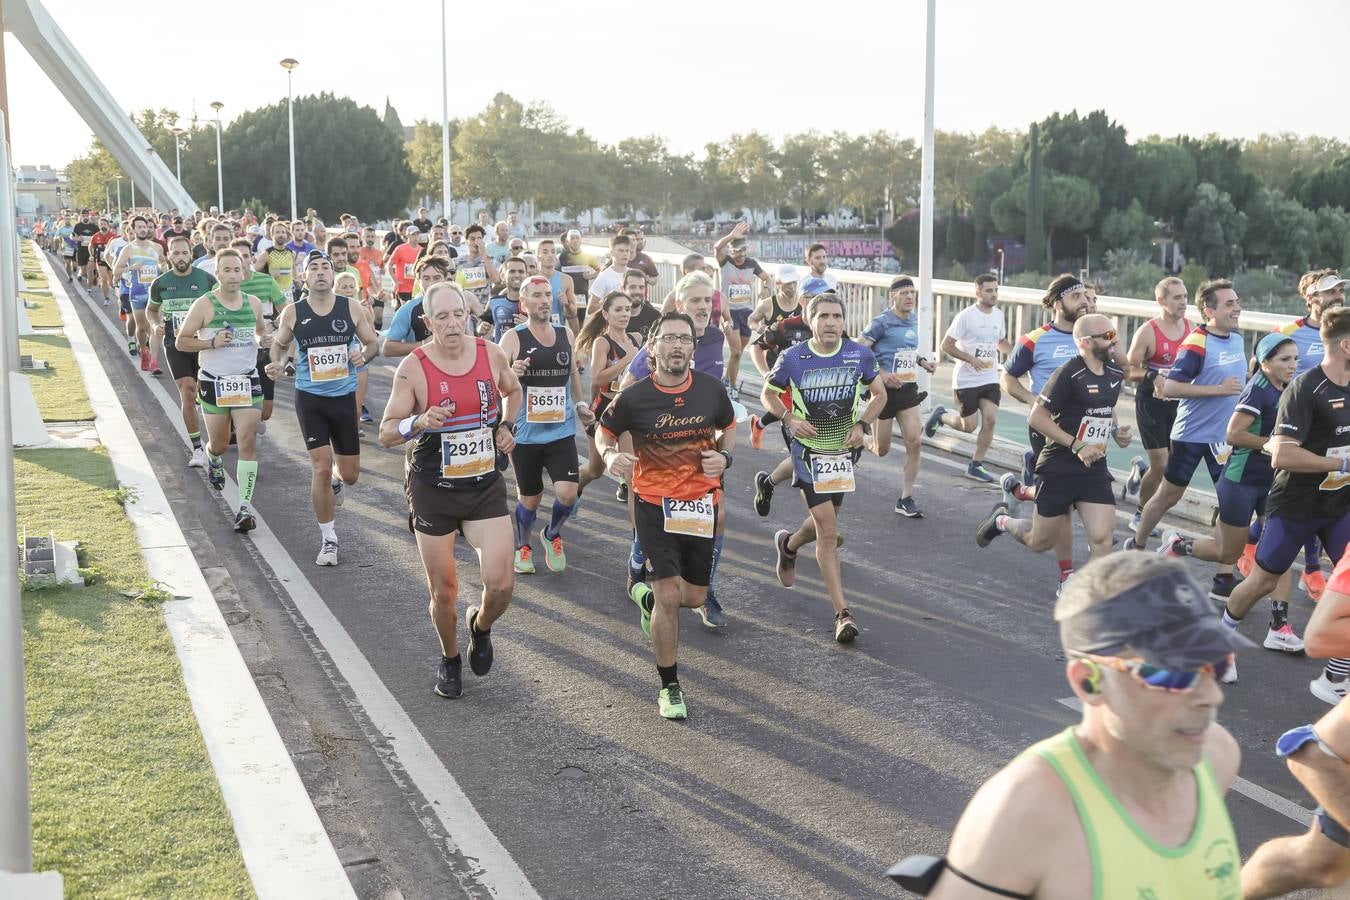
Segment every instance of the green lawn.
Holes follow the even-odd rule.
[[[44,286],[33,290],[25,290],[20,292],[21,298],[29,305],[26,311],[30,324],[36,327],[59,327],[63,324],[53,296]],[[31,305],[36,303],[36,309]]]
[[[132,526],[113,494],[116,484],[110,461],[101,450],[37,450],[15,452],[16,499],[19,524],[31,534],[55,530],[58,539],[79,539],[97,578],[92,587],[27,590],[23,594],[30,761],[36,869],[61,871],[68,897],[250,897],[253,892],[182,679],[179,664],[158,603],[124,596],[123,591],[142,591],[149,583]]]
[[[93,420],[94,414],[74,354],[66,337],[52,334],[27,336],[20,339],[20,352],[46,361],[48,369],[28,372],[32,391],[44,421]]]

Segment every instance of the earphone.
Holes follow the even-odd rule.
[[[1095,695],[1100,693],[1100,683],[1102,678],[1102,674],[1099,667],[1094,661],[1083,659],[1082,663],[1090,669],[1090,675],[1079,683],[1086,694]]]

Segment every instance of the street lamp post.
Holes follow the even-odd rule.
[[[181,142],[180,137],[183,132],[182,128],[176,126],[170,130],[175,140],[176,177],[181,187],[182,182],[181,167]]]
[[[150,180],[150,207],[152,211],[156,209],[156,186],[153,165],[152,161],[155,155],[154,147],[147,147],[146,150],[149,160],[147,164],[147,168]]]
[[[450,143],[448,127],[448,76],[446,18],[446,0],[442,0],[441,9],[443,116],[442,114],[443,192],[443,214],[448,221],[451,217],[450,208],[451,198]]]
[[[121,185],[123,176],[119,174],[115,176],[118,214],[118,220],[119,228],[122,221],[123,215]]]
[[[218,208],[222,213],[225,208],[223,197],[223,162],[221,144],[221,132],[220,111],[223,107],[223,102],[215,101],[210,104],[215,113],[214,123],[216,132],[218,203]]]
[[[292,222],[297,219],[295,150],[294,137],[293,110],[292,76],[293,70],[299,65],[298,61],[292,58],[286,58],[280,61],[280,65],[287,71],[288,97],[288,126],[289,148],[290,178],[290,211]]]

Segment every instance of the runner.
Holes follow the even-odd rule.
[[[151,332],[145,310],[149,300],[149,287],[167,266],[167,259],[161,246],[151,239],[151,222],[143,216],[137,216],[132,219],[133,238],[122,250],[112,272],[114,281],[126,273],[130,276],[129,298],[135,329],[135,339],[139,352],[142,371],[156,375],[160,373],[157,360],[151,353]]]
[[[802,547],[815,541],[817,559],[826,591],[835,613],[835,641],[850,643],[860,632],[844,597],[838,553],[838,512],[845,494],[855,490],[854,470],[867,429],[875,426],[888,401],[874,355],[865,347],[844,336],[844,303],[829,292],[812,297],[806,313],[813,337],[809,341],[783,351],[764,383],[761,399],[767,411],[779,417],[790,434],[789,448],[794,470],[794,485],[801,489],[809,515],[795,533],[780,529],[774,536],[778,581],[786,588],[795,584],[796,556]],[[866,388],[870,400],[860,412],[861,386]],[[788,410],[780,394],[789,392],[792,406]]]
[[[91,251],[92,239],[98,232],[98,226],[91,217],[92,211],[84,208],[81,212],[79,221],[72,227],[72,234],[76,242],[76,251],[75,262],[77,274],[81,282],[90,287],[96,282],[96,275],[94,257]]]
[[[338,546],[334,517],[336,507],[342,505],[344,486],[354,485],[359,477],[360,452],[355,370],[378,354],[378,337],[360,304],[334,293],[334,266],[327,254],[317,250],[310,253],[303,268],[308,294],[282,310],[271,349],[268,376],[277,380],[294,338],[298,351],[294,406],[311,464],[311,497],[321,536],[321,547],[315,562],[320,566],[336,566]],[[353,336],[362,341],[359,349],[350,349]]]
[[[72,281],[76,271],[76,254],[79,243],[74,233],[75,221],[74,216],[66,215],[63,222],[57,229],[56,233],[61,249],[61,253],[68,282]]]
[[[404,240],[391,250],[387,257],[387,269],[395,284],[396,308],[411,301],[415,282],[414,269],[423,248],[421,240],[427,236],[420,232],[413,223],[407,222],[403,228]]]
[[[944,859],[912,858],[904,864],[914,875],[900,883],[916,893],[948,898],[1156,898],[1162,900],[1235,900],[1238,896],[1239,849],[1223,798],[1237,776],[1241,756],[1237,742],[1215,719],[1224,695],[1216,680],[1247,641],[1213,624],[1212,608],[1181,563],[1141,554],[1115,554],[1086,565],[1055,604],[1068,684],[1082,706],[1082,722],[1028,748],[980,788],[957,823]]]
[[[112,230],[110,219],[101,216],[98,222],[98,231],[91,239],[90,248],[96,279],[91,285],[97,284],[105,306],[111,306],[112,282],[111,275],[112,261],[106,257],[105,250],[116,237],[116,232]]]
[[[290,229],[286,222],[278,221],[273,224],[271,232],[271,244],[265,249],[260,249],[255,258],[254,267],[256,271],[268,274],[275,282],[277,287],[290,299],[293,290],[297,260],[295,253],[285,247],[290,238]]]
[[[175,343],[179,326],[184,322],[194,302],[217,285],[215,276],[192,266],[190,242],[185,236],[169,240],[168,257],[171,269],[158,276],[150,287],[147,315],[159,343],[163,343],[166,362],[179,392],[181,414],[192,449],[188,466],[200,469],[206,465],[206,457],[202,442],[197,402],[198,390],[198,354],[179,351]]]
[[[594,412],[585,401],[569,328],[551,323],[552,298],[548,279],[536,275],[523,283],[518,304],[529,318],[526,323],[508,329],[499,343],[523,389],[507,404],[507,420],[515,422],[515,446],[511,456],[519,495],[514,514],[516,552],[514,566],[516,574],[533,574],[531,532],[543,495],[543,473],[547,471],[555,493],[550,522],[540,531],[547,567],[554,572],[564,572],[567,563],[560,529],[572,513],[577,500],[579,467],[575,441],[577,420],[585,427],[595,424]]]
[[[649,255],[645,253],[645,236],[640,226],[633,225],[628,230],[633,241],[634,254],[629,264],[630,268],[635,268],[641,271],[649,286],[654,287],[659,279],[659,271],[655,263]]]
[[[942,424],[967,434],[978,432],[972,457],[966,471],[967,477],[984,482],[995,481],[984,465],[994,434],[1002,394],[999,384],[999,354],[1010,355],[1014,349],[1008,340],[1003,311],[997,307],[999,283],[996,276],[983,272],[975,278],[975,303],[965,308],[954,317],[941,344],[941,352],[956,360],[953,372],[953,395],[957,411],[951,412],[941,406],[935,408],[926,422],[924,432],[931,438]]]
[[[1124,372],[1108,362],[1117,335],[1108,317],[1089,313],[1075,321],[1073,334],[1080,353],[1056,370],[1039,395],[1028,422],[1046,438],[1035,468],[1038,486],[1032,520],[1012,518],[1006,503],[999,502],[976,530],[977,546],[985,547],[1003,532],[1037,553],[1052,548],[1071,527],[1070,512],[1076,509],[1082,522],[1094,561],[1111,552],[1116,501],[1106,457],[1107,440],[1114,439],[1119,447],[1129,447],[1131,426],[1117,426],[1115,407],[1121,388]]]
[[[217,254],[217,288],[194,301],[180,327],[175,332],[175,348],[183,354],[198,354],[199,371],[199,397],[207,428],[207,478],[212,489],[223,490],[225,482],[223,455],[230,444],[232,429],[237,441],[236,479],[239,493],[234,529],[242,533],[257,527],[252,502],[258,474],[256,439],[262,404],[262,390],[256,367],[259,333],[270,334],[271,327],[257,298],[240,293],[246,270],[245,258],[231,248]]]
[[[501,282],[503,278],[493,260],[486,255],[484,248],[484,233],[482,228],[476,225],[470,225],[466,231],[468,251],[464,258],[458,259],[454,270],[454,280],[469,294],[471,305],[471,316],[476,318],[486,309],[490,301],[493,286]]]
[[[596,420],[600,419],[620,389],[620,380],[644,343],[641,331],[631,328],[632,300],[626,293],[612,292],[605,299],[598,313],[589,317],[577,338],[576,353],[578,360],[590,353],[592,407]],[[602,476],[605,467],[595,440],[595,429],[593,425],[586,428],[588,439],[588,459],[578,478],[578,497],[588,484]]]
[[[136,326],[130,301],[131,277],[130,272],[117,279],[112,278],[111,271],[122,251],[129,242],[127,235],[134,235],[129,220],[121,223],[117,234],[108,244],[103,255],[108,264],[108,278],[115,287],[118,298],[119,318],[123,324],[124,333],[127,339],[127,347],[129,355],[134,358],[139,354],[139,343],[136,336]]]
[[[796,265],[784,264],[778,267],[774,275],[774,291],[772,295],[760,301],[749,316],[748,323],[751,330],[757,337],[778,321],[799,313],[801,308],[801,298],[798,292],[799,276]]]
[[[805,249],[805,260],[810,270],[808,277],[818,278],[824,280],[831,291],[838,292],[839,283],[837,277],[828,271],[828,260],[827,249],[823,243],[813,242]]]
[[[1311,828],[1301,836],[1278,838],[1260,845],[1241,870],[1243,898],[1279,897],[1303,888],[1334,888],[1350,880],[1350,831],[1343,823],[1350,822],[1350,772],[1345,761],[1350,758],[1350,700],[1343,699],[1314,725],[1306,725],[1286,731],[1276,742],[1276,752],[1318,805]],[[1343,555],[1306,629],[1309,656],[1350,655],[1350,634],[1346,627],[1350,612],[1350,556]]]
[[[571,228],[564,236],[564,248],[559,257],[560,271],[572,279],[574,296],[578,298],[586,298],[589,306],[590,281],[598,275],[599,261],[583,248],[580,231]],[[583,308],[578,314],[584,318],[585,311]]]
[[[232,245],[233,231],[229,224],[222,222],[217,222],[209,227],[207,232],[208,240],[206,253],[191,264],[195,267],[201,269],[214,277],[215,271],[215,255],[219,250],[224,249]]]
[[[1265,449],[1275,424],[1281,395],[1294,376],[1298,362],[1298,348],[1293,339],[1277,331],[1262,338],[1254,355],[1254,371],[1238,400],[1224,439],[1233,448],[1216,487],[1219,503],[1216,537],[1189,540],[1173,529],[1164,535],[1159,553],[1176,557],[1190,556],[1204,560],[1230,565],[1238,560],[1254,515],[1263,518],[1274,475]],[[1267,649],[1298,653],[1305,647],[1288,622],[1288,602],[1293,581],[1289,571],[1280,577],[1273,596],[1270,626],[1263,644]],[[1225,683],[1237,682],[1236,666],[1230,668]]]
[[[703,607],[707,599],[714,561],[714,539],[724,472],[732,465],[736,417],[725,390],[717,380],[691,368],[696,338],[696,325],[687,314],[662,314],[647,345],[655,360],[655,371],[618,395],[604,413],[596,442],[611,473],[633,483],[635,531],[652,565],[652,584],[634,583],[629,596],[640,608],[642,629],[651,637],[660,684],[659,711],[666,719],[686,719],[688,712],[677,670],[679,609]],[[619,438],[626,433],[633,438],[633,453],[619,449]]]
[[[275,381],[266,373],[266,367],[270,361],[270,348],[279,313],[289,300],[289,295],[282,293],[275,280],[269,275],[250,268],[246,279],[241,286],[241,292],[256,297],[260,302],[264,317],[269,321],[269,329],[259,336],[259,345],[257,366],[262,388],[263,401],[259,434],[265,434],[266,422],[271,419],[274,403]],[[249,240],[240,238],[231,242],[231,247],[239,251],[246,260],[254,258],[249,246]]]
[[[383,310],[388,296],[383,283],[383,254],[377,243],[375,230],[371,225],[361,229],[361,241],[356,258],[356,267],[361,274],[363,290],[373,312],[373,325],[378,329],[383,328]]]
[[[496,266],[500,267],[508,257],[515,255],[511,252],[509,230],[506,221],[499,221],[494,224],[490,234],[491,239],[485,245],[484,249],[487,256]]]
[[[648,280],[640,269],[630,267],[625,272],[622,281],[622,292],[630,298],[631,305],[628,329],[644,336],[650,333],[650,329],[659,319],[661,311],[648,302],[649,286]]]
[[[577,309],[577,297],[574,291],[574,281],[558,269],[558,261],[555,241],[551,238],[542,238],[536,245],[540,275],[549,279],[553,298],[552,322],[556,325],[566,324],[575,333],[579,333]]]
[[[714,244],[714,252],[721,276],[720,284],[733,325],[728,332],[727,382],[731,387],[732,400],[738,399],[740,357],[751,336],[749,318],[761,297],[769,295],[773,286],[773,279],[756,260],[748,256],[745,236],[748,231],[748,223],[741,221]],[[755,286],[756,278],[763,284],[758,291]]]
[[[491,324],[490,338],[494,343],[502,344],[503,336],[520,324],[524,324],[527,318],[522,311],[521,289],[527,277],[527,267],[524,261],[517,257],[511,257],[504,261],[501,269],[505,278],[505,293],[490,300],[482,318]]]
[[[591,282],[587,296],[586,315],[592,315],[599,308],[605,296],[614,291],[621,291],[623,287],[623,278],[634,252],[631,238],[621,231],[611,237],[609,243],[609,263]]]
[[[380,428],[381,445],[391,447],[411,442],[406,483],[409,531],[413,531],[428,581],[431,617],[443,652],[434,691],[442,697],[457,698],[462,692],[456,608],[459,585],[454,553],[456,533],[461,534],[477,552],[483,589],[480,604],[466,610],[470,669],[479,677],[488,674],[494,657],[490,628],[509,606],[514,583],[512,524],[507,512],[505,485],[496,458],[515,447],[510,425],[502,423],[503,402],[519,393],[519,383],[500,347],[465,333],[470,317],[468,296],[457,284],[433,284],[422,301],[432,339],[400,362]]]
[[[1185,317],[1188,301],[1186,287],[1179,277],[1167,277],[1158,282],[1153,292],[1161,314],[1146,321],[1135,333],[1128,352],[1128,380],[1136,382],[1135,403],[1136,422],[1147,458],[1135,457],[1121,497],[1138,494],[1137,508],[1129,524],[1130,531],[1137,531],[1144,506],[1156,492],[1162,481],[1169,457],[1170,435],[1180,403],[1175,399],[1163,396],[1161,390],[1185,340],[1193,330]]]
[[[1294,378],[1282,395],[1269,449],[1271,466],[1276,471],[1266,504],[1266,518],[1252,574],[1231,590],[1223,622],[1235,629],[1250,609],[1277,585],[1279,578],[1288,571],[1309,538],[1318,536],[1335,563],[1339,563],[1350,537],[1350,404],[1350,310],[1339,308],[1324,313],[1320,331],[1325,349],[1323,363]],[[1332,705],[1350,693],[1350,658],[1329,659],[1323,674],[1309,685],[1314,696]]]
[[[361,296],[360,276],[348,269],[334,276],[333,291],[337,296],[348,298],[353,305],[358,305],[367,320],[373,324],[373,311],[369,303],[356,299]],[[374,419],[365,405],[368,382],[368,361],[355,366],[356,388],[354,397],[359,416],[358,437],[365,437],[364,425],[373,423]],[[354,336],[349,344],[349,352],[360,350],[362,345],[360,339]],[[335,239],[330,239],[331,246]],[[377,331],[377,348],[379,343]]]
[[[879,424],[871,430],[866,445],[880,458],[889,453],[892,437],[891,420],[898,420],[906,450],[901,490],[895,506],[896,513],[911,518],[923,517],[912,495],[921,457],[923,426],[921,422],[919,406],[928,395],[917,384],[919,368],[931,374],[936,368],[936,362],[927,358],[918,346],[917,290],[909,276],[899,276],[892,280],[889,292],[890,306],[870,322],[857,342],[873,351],[880,367],[887,400],[879,416]],[[994,478],[980,467],[968,468],[967,474],[979,480],[993,482]]]
[[[386,358],[398,358],[410,353],[430,337],[430,329],[425,320],[423,309],[423,299],[432,284],[452,281],[453,273],[450,261],[436,257],[426,257],[415,265],[415,278],[420,295],[411,301],[400,306],[395,314],[385,335],[382,352]]]

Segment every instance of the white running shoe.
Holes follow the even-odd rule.
[[[194,468],[204,468],[207,463],[204,447],[197,447],[193,449],[188,466]]]
[[[1304,649],[1304,642],[1294,631],[1291,625],[1286,622],[1278,629],[1269,629],[1267,635],[1264,640],[1263,645],[1266,649],[1289,653],[1302,653]]]
[[[321,549],[316,559],[316,564],[320,566],[338,566],[338,561],[337,555],[338,547],[338,543],[332,540],[324,539],[321,546]]]
[[[1223,684],[1229,685],[1237,683],[1238,679],[1235,660],[1227,669],[1222,676],[1220,680]]]
[[[1160,555],[1171,558],[1183,558],[1183,554],[1177,549],[1177,545],[1183,541],[1182,535],[1177,530],[1170,530],[1162,537],[1162,543],[1156,552]]]
[[[1324,670],[1317,679],[1310,682],[1310,692],[1317,698],[1330,705],[1336,705],[1350,693],[1350,679],[1335,681],[1328,679]]]

